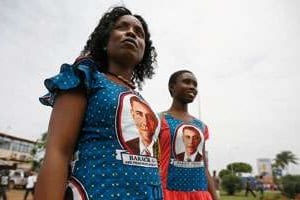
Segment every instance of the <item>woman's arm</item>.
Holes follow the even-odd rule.
[[[68,172],[68,165],[72,156],[75,145],[79,134],[87,103],[85,93],[78,91],[72,91],[74,92],[62,93],[56,99],[51,115],[48,130],[48,134],[45,157],[38,177],[35,194],[35,200],[63,200],[65,191]]]
[[[203,151],[204,159],[205,169],[207,180],[208,186],[208,190],[211,195],[213,199],[214,200],[219,200],[217,195],[214,183],[212,178],[209,172],[208,167],[208,161],[205,154],[205,142],[204,144]]]

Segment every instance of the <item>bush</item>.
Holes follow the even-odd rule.
[[[235,193],[236,192],[241,191],[242,187],[242,181],[239,176],[233,175],[224,175],[222,179],[222,188],[226,191],[228,195],[234,195]]]
[[[284,195],[290,198],[295,198],[296,194],[300,194],[300,175],[294,176],[296,175],[287,175],[283,177],[282,176],[280,183],[281,181],[281,190]]]

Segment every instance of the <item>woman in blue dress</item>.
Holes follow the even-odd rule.
[[[141,16],[131,14],[129,10],[123,7],[116,7],[104,14],[95,30],[90,36],[79,58],[72,65],[63,64],[58,75],[45,80],[45,86],[49,90],[48,94],[39,99],[42,103],[53,107],[49,124],[45,158],[37,182],[35,199],[44,200],[74,199],[78,200],[91,199],[162,199],[161,183],[158,172],[157,157],[158,147],[157,140],[160,127],[160,120],[147,103],[135,90],[135,83],[140,89],[145,78],[151,78],[154,73],[154,65],[156,61],[156,55],[146,23]]]
[[[160,166],[162,179],[164,198],[166,200],[218,200],[212,180],[207,168],[205,153],[205,142],[209,136],[208,128],[203,122],[191,115],[188,111],[188,104],[193,102],[198,92],[197,89],[197,80],[193,73],[187,70],[181,70],[172,74],[169,80],[169,91],[173,100],[171,107],[166,111],[162,113],[162,130],[160,136],[161,153],[160,156]]]

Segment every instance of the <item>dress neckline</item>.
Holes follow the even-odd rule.
[[[136,94],[137,94],[139,93],[135,90],[129,87],[123,85],[108,78],[108,76],[103,72],[97,71],[101,74],[102,74],[105,79],[106,80],[110,83],[117,86],[122,88],[128,91],[130,91]]]
[[[118,75],[114,73],[108,71],[104,74],[108,74],[116,78],[126,85],[128,87],[133,90],[137,88],[136,87],[134,83],[133,82],[126,79],[122,76],[120,75]]]
[[[176,120],[181,121],[185,123],[193,123],[194,122],[196,118],[192,116],[191,115],[192,119],[190,120],[183,120],[178,118],[174,116],[168,112],[163,112],[164,115],[167,115]]]

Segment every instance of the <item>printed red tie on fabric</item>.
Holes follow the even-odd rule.
[[[150,152],[146,147],[143,152],[143,155],[150,156],[151,156],[151,153]]]

